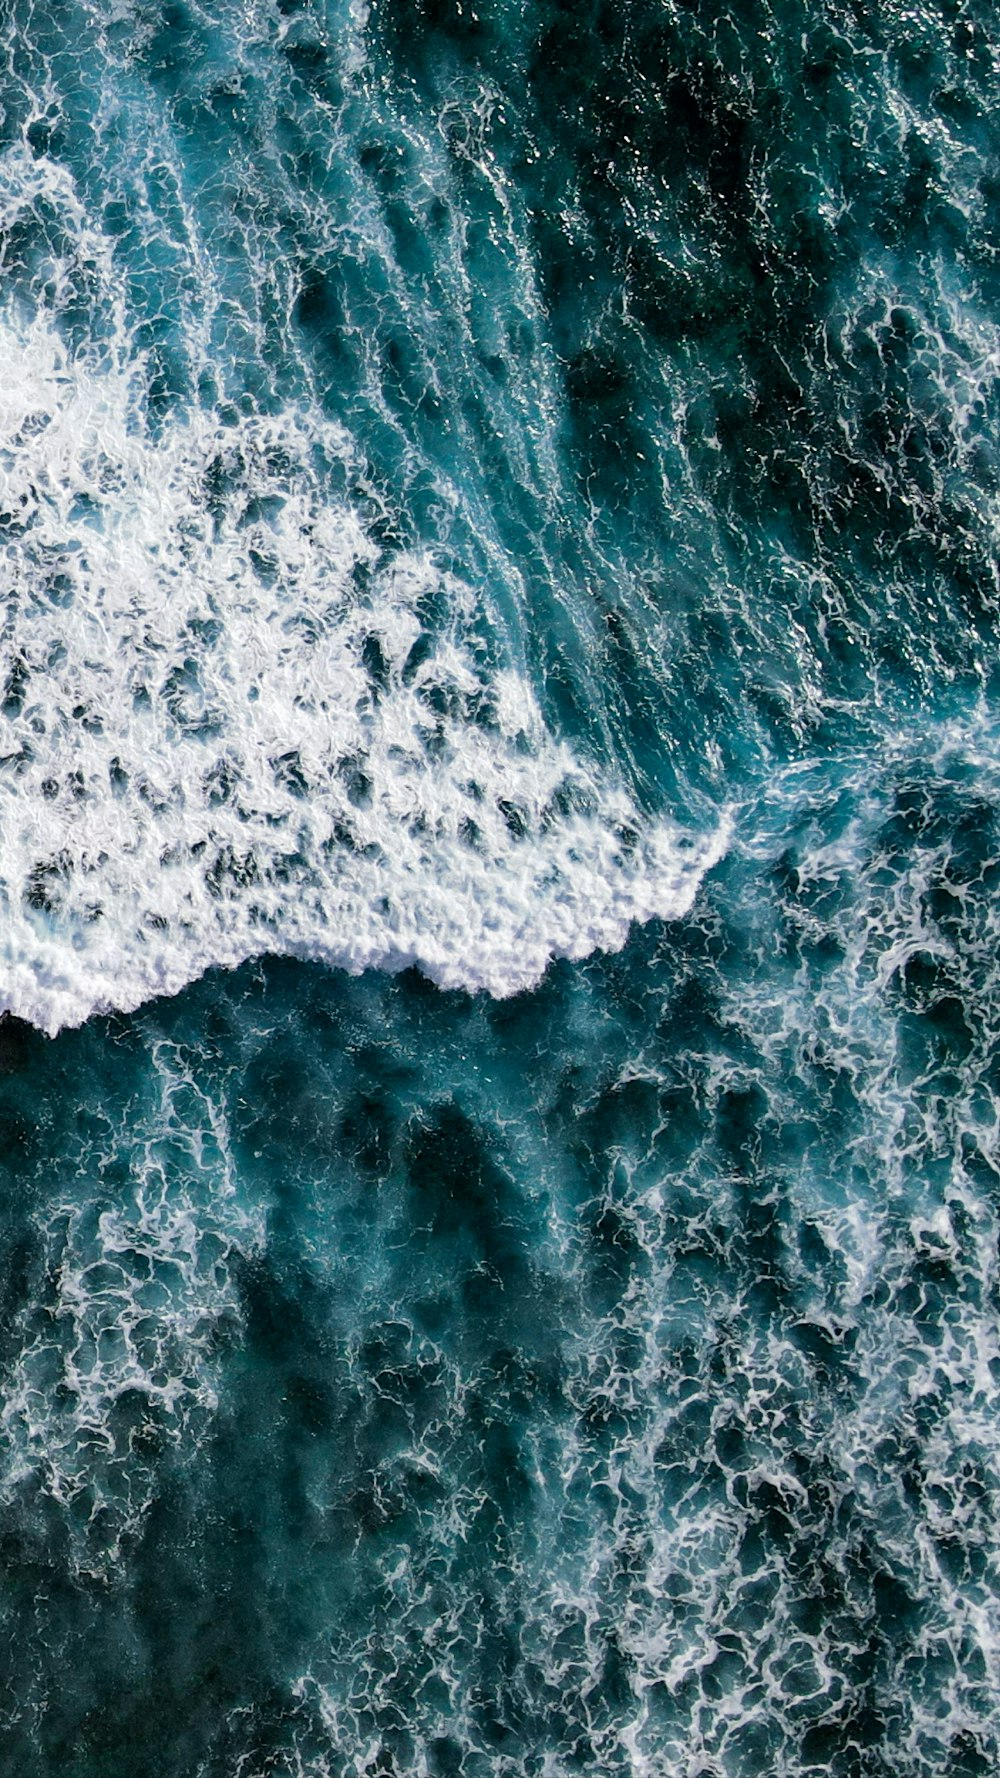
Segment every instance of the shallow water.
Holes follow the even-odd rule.
[[[39,1778],[430,1778],[826,1778],[989,1778],[1000,1752],[998,1120],[1000,720],[997,693],[997,24],[986,6],[602,4],[219,0],[203,5],[15,1],[0,17],[0,836],[0,1322],[0,1697],[5,1769]]]

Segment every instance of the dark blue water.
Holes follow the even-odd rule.
[[[0,1772],[51,1778],[990,1778],[1000,1758],[1000,913],[998,23],[990,6],[476,0],[10,0],[0,15],[0,1024]]]

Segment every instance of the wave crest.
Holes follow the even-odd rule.
[[[643,818],[625,792],[547,731],[527,680],[497,658],[470,588],[419,552],[388,554],[377,543],[378,508],[346,432],[308,408],[249,418],[196,410],[149,433],[128,367],[74,360],[44,314],[0,327],[2,554],[7,589],[4,648],[8,669],[0,714],[0,789],[3,1006],[49,1030],[180,987],[207,968],[268,951],[305,955],[354,971],[417,965],[438,984],[508,994],[536,982],[550,959],[621,945],[632,920],[682,915],[722,845]],[[330,499],[336,478],[353,493]]]

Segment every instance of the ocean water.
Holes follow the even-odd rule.
[[[1000,20],[979,0],[193,0],[8,0],[0,10],[0,1051],[0,1773],[43,1778],[991,1778],[1000,1764],[1000,155]]]

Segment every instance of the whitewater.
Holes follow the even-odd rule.
[[[495,611],[426,549],[385,553],[372,535],[380,501],[332,497],[331,485],[364,487],[364,461],[348,435],[313,406],[233,420],[201,408],[150,433],[140,355],[119,319],[125,308],[108,241],[85,227],[71,185],[43,162],[10,158],[4,168],[4,227],[38,204],[55,212],[98,289],[119,331],[96,352],[69,353],[47,312],[6,325],[1,352],[7,691],[1,711],[5,1008],[50,1030],[178,988],[213,964],[230,966],[261,951],[291,953],[356,970],[417,964],[438,983],[510,994],[538,980],[550,958],[622,945],[631,920],[683,913],[722,846],[641,814],[623,784],[593,768],[548,730],[525,672],[497,657]],[[433,628],[426,616],[436,605],[447,615]]]

